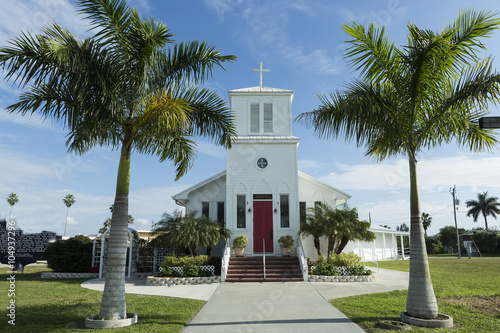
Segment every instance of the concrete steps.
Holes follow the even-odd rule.
[[[228,271],[226,277],[226,282],[275,282],[298,281],[303,281],[300,265],[297,257],[282,257],[266,256],[266,277],[264,280],[264,274],[263,257],[231,257],[229,263]]]

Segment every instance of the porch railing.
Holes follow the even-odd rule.
[[[225,247],[224,254],[222,258],[221,269],[221,282],[225,282],[225,279],[227,274],[229,263],[231,250],[230,245],[230,238],[227,238],[226,241]]]

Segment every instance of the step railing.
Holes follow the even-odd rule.
[[[266,279],[266,254],[265,239],[263,239],[263,267],[264,279]]]
[[[297,255],[299,259],[300,268],[301,270],[304,282],[308,282],[308,266],[307,261],[300,236],[299,234],[297,241]]]
[[[227,238],[226,241],[225,247],[224,254],[222,258],[221,269],[221,282],[225,282],[226,277],[228,269],[230,257],[231,250],[230,245],[230,238]]]

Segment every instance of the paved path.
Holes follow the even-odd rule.
[[[205,285],[147,286],[144,279],[126,279],[126,293],[166,296],[198,299],[208,301],[182,333],[211,332],[221,333],[226,332],[312,332],[316,333],[325,332],[359,333],[363,331],[339,311],[329,304],[327,300],[355,295],[403,289],[407,289],[408,283],[408,273],[383,269],[379,269],[377,273],[379,279],[375,282],[337,283],[314,282],[310,283],[299,282],[273,283],[228,283]],[[82,287],[95,290],[104,290],[104,279],[93,279],[83,283]]]

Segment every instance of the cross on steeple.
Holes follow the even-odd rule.
[[[263,69],[262,66],[262,60],[260,63],[260,69],[252,69],[252,71],[259,72],[260,76],[260,85],[258,86],[262,87],[262,72],[270,72],[270,70],[268,69]]]

